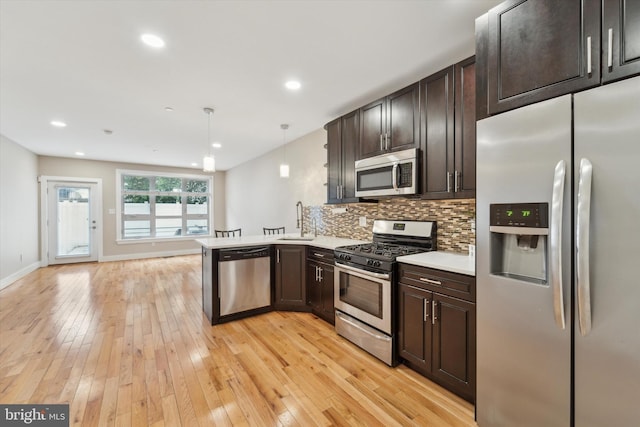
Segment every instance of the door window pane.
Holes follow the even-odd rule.
[[[89,197],[89,188],[69,187],[59,187],[57,190],[57,240],[58,244],[57,251],[57,256],[67,256],[86,255],[90,254],[90,220]]]

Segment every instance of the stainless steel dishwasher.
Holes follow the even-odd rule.
[[[220,303],[220,316],[226,315],[269,306],[271,302],[271,291],[270,252],[267,246],[256,247],[225,249],[220,249],[218,267],[218,288]]]

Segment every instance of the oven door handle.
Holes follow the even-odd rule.
[[[377,273],[353,267],[337,262],[335,262],[336,267],[345,270],[360,274],[365,277],[371,277],[388,280],[390,279],[390,273]]]

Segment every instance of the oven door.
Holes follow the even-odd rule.
[[[391,273],[375,273],[335,262],[334,283],[335,288],[334,303],[336,309],[348,314],[361,321],[379,330],[391,335]]]

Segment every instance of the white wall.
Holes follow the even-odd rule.
[[[0,135],[0,289],[20,278],[39,267],[39,236],[38,193],[39,189],[37,180],[38,172],[38,159],[36,155],[20,146],[2,135]]]
[[[274,227],[285,226],[288,234],[296,231],[296,202],[301,200],[304,206],[321,205],[326,202],[326,183],[327,173],[324,165],[327,160],[327,154],[324,148],[326,141],[326,130],[320,129],[286,144],[286,159],[290,166],[290,178],[279,178],[279,166],[283,158],[283,148],[281,147],[266,154],[227,171],[226,178],[226,225],[228,229],[242,228],[242,235],[263,234],[262,227]]]

